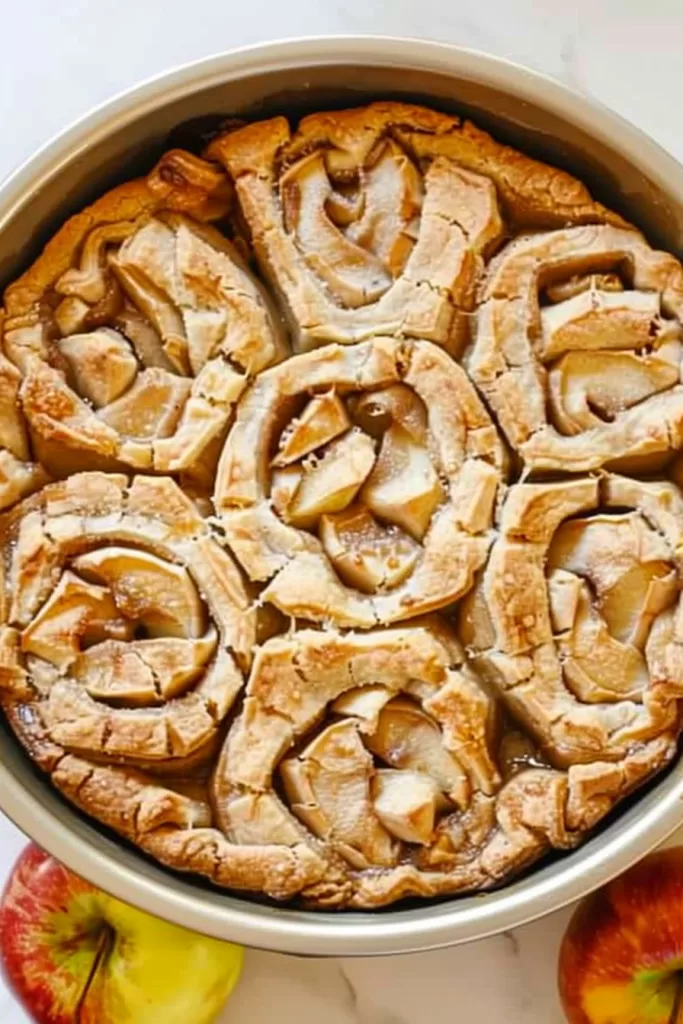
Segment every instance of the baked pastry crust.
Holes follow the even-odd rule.
[[[20,499],[46,482],[48,478],[44,468],[33,461],[26,424],[19,403],[19,394],[21,383],[21,376],[14,365],[6,358],[0,345],[0,511],[10,506]],[[0,338],[2,331],[2,311],[0,311]]]
[[[570,848],[611,803],[671,756],[671,743],[663,738],[651,745],[647,759],[636,753],[621,766],[598,761],[561,772],[548,767],[522,767],[503,783],[493,752],[497,737],[494,702],[465,661],[460,647],[441,622],[431,620],[378,632],[340,634],[308,630],[268,641],[256,654],[242,712],[231,727],[210,787],[217,827],[206,827],[208,803],[199,807],[139,774],[89,765],[67,756],[52,775],[62,791],[168,865],[205,874],[219,885],[265,893],[279,900],[298,896],[312,907],[375,908],[408,896],[430,897],[494,885],[551,847]],[[374,770],[373,753],[392,767]],[[287,754],[305,735],[307,747]],[[277,777],[284,781],[284,797],[274,788]]]
[[[60,476],[75,469],[129,467],[166,473],[197,469],[204,458],[214,458],[236,401],[250,376],[280,358],[286,350],[279,320],[269,297],[234,247],[210,222],[226,217],[234,196],[228,179],[218,168],[184,151],[172,150],[145,177],[117,187],[64,225],[31,268],[5,291],[4,348],[24,378],[18,391],[40,461]]]
[[[0,580],[0,701],[12,727],[39,766],[51,773],[69,751],[89,758],[145,768],[157,774],[183,774],[207,762],[215,752],[222,723],[241,688],[255,638],[255,619],[238,571],[192,503],[170,478],[84,473],[47,486],[0,518],[3,559]]]
[[[412,105],[384,102],[361,108],[304,117],[293,133],[283,116],[253,124],[214,139],[207,152],[229,169],[261,268],[280,294],[300,350],[329,342],[352,343],[372,335],[400,335],[431,340],[458,354],[468,333],[468,314],[473,308],[477,280],[485,260],[509,230],[589,223],[623,223],[617,216],[592,200],[584,186],[567,174],[537,162],[501,144],[469,122]]]
[[[375,103],[366,108],[308,116],[293,131],[281,117],[218,135],[203,158],[172,149],[147,176],[115,188],[66,223],[27,272],[7,289],[0,319],[0,703],[21,744],[67,799],[171,868],[203,875],[217,885],[319,908],[374,909],[408,897],[434,897],[497,886],[552,849],[571,849],[625,796],[672,761],[680,735],[683,688],[683,404],[681,328],[683,271],[571,177],[501,145],[468,122],[402,103]],[[247,263],[249,241],[275,299]],[[289,323],[296,354],[290,356],[277,301]]]
[[[583,765],[594,772],[596,759],[611,763],[610,771],[628,776],[634,757],[639,767],[651,761],[653,771],[661,764],[663,744],[673,757],[679,729],[678,701],[683,693],[683,663],[681,656],[680,550],[683,533],[683,495],[670,481],[640,481],[609,473],[601,478],[581,478],[560,482],[515,485],[510,490],[501,521],[500,535],[480,580],[461,606],[460,635],[473,655],[477,670],[496,688],[512,714],[534,738],[549,761],[559,767]]]
[[[617,463],[626,468],[651,469],[683,444],[683,405],[681,327],[683,312],[683,268],[672,255],[652,250],[639,232],[610,225],[592,225],[521,237],[510,243],[491,261],[482,284],[474,347],[467,368],[494,412],[509,441],[530,470],[577,472]],[[559,300],[540,306],[540,296]],[[605,276],[604,271],[616,269],[622,272]]]
[[[494,511],[504,483],[505,455],[493,424],[462,369],[430,342],[404,343],[398,339],[378,338],[351,347],[333,346],[294,357],[261,375],[239,404],[218,468],[214,504],[227,542],[251,580],[268,583],[260,596],[288,615],[340,626],[366,628],[413,617],[451,604],[470,588],[475,571],[483,565],[491,542]],[[307,423],[309,405],[321,396],[340,403],[343,418],[329,444],[317,450],[316,459],[289,460],[287,445],[291,436],[314,430],[315,416]],[[377,559],[381,543],[388,550],[377,576],[362,572],[368,536]],[[300,419],[290,413],[307,401]],[[354,538],[354,516],[361,539]]]

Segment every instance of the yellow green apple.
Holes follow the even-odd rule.
[[[9,985],[38,1024],[95,1024],[212,1024],[240,976],[243,954],[241,947],[207,937],[158,919],[116,899],[81,879],[35,845],[29,845],[21,854],[11,874],[0,903],[0,958]]]

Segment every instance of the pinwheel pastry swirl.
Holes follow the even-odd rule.
[[[58,763],[52,778],[70,798],[168,865],[204,874],[219,885],[266,894],[280,900],[297,897],[315,908],[374,908],[410,896],[430,897],[489,887],[516,872],[550,848],[572,848],[613,803],[671,755],[672,739],[663,738],[617,765],[599,759],[561,771],[552,768],[533,743],[517,731],[504,731],[494,695],[467,665],[457,639],[443,623],[431,618],[403,627],[343,635],[330,631],[306,630],[267,641],[256,654],[242,709],[230,729],[210,785],[210,798],[195,796],[191,809],[165,781],[68,755]]]
[[[468,335],[468,313],[473,309],[477,280],[484,262],[507,234],[523,227],[553,227],[591,222],[621,223],[619,217],[595,203],[579,181],[496,142],[469,122],[403,103],[376,103],[363,108],[304,117],[294,132],[284,117],[256,123],[217,138],[208,151],[231,171],[244,218],[263,270],[283,299],[297,344],[304,349],[330,341],[349,343],[374,335],[397,334],[431,340],[458,354]]]
[[[494,511],[503,489],[506,459],[495,428],[463,370],[441,349],[428,342],[404,343],[397,339],[379,338],[348,347],[334,345],[294,357],[262,374],[240,402],[218,466],[215,505],[227,542],[252,581],[267,583],[260,597],[287,615],[340,626],[365,628],[409,618],[446,606],[465,594],[491,543]]]
[[[640,481],[607,473],[603,478],[580,478],[558,483],[519,484],[511,488],[502,516],[501,530],[481,577],[460,608],[460,635],[474,656],[474,665],[502,697],[513,717],[530,733],[546,758],[556,767],[581,766],[592,783],[598,815],[610,808],[614,795],[674,756],[680,724],[679,702],[683,694],[683,625],[680,584],[683,531],[683,498],[676,484],[668,481]],[[594,824],[594,811],[583,809],[583,828]]]
[[[683,268],[672,255],[652,250],[639,232],[610,225],[591,225],[520,237],[508,245],[491,261],[481,286],[474,349],[468,362],[469,372],[489,403],[507,437],[529,471],[578,472],[607,465],[627,471],[656,471],[664,466],[669,456],[683,445],[683,405],[681,323],[683,315]]]
[[[30,269],[5,291],[5,352],[24,378],[17,390],[40,460],[59,476],[78,469],[109,469],[123,466],[166,473],[192,469],[195,474],[220,442],[235,403],[250,376],[279,359],[286,350],[278,320],[267,293],[249,271],[231,242],[210,223],[225,217],[232,203],[232,187],[224,174],[214,166],[182,150],[168,152],[146,177],[119,186],[65,223]]]
[[[8,720],[38,765],[54,774],[68,752],[95,762],[119,763],[160,775],[183,776],[207,766],[216,754],[222,723],[242,686],[255,638],[255,622],[238,570],[190,501],[170,478],[84,473],[50,484],[1,518],[2,561],[0,576],[0,700]]]
[[[168,867],[203,876],[218,886],[320,909],[374,909],[409,897],[434,898],[501,885],[549,851],[575,847],[623,798],[672,761],[680,738],[683,691],[683,403],[682,364],[683,270],[571,177],[500,144],[467,122],[402,103],[376,103],[362,109],[311,115],[294,129],[281,117],[218,134],[202,156],[171,149],[145,177],[116,187],[66,223],[5,295],[0,332],[0,708],[28,754],[72,803]]]

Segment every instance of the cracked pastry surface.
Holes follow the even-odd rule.
[[[166,154],[147,177],[121,185],[67,222],[28,271],[5,291],[4,347],[22,377],[18,392],[39,458],[61,476],[73,468],[113,469],[122,466],[163,473],[198,470],[221,440],[236,401],[250,376],[282,357],[286,349],[279,318],[265,289],[253,276],[231,242],[211,223],[226,216],[234,195],[229,181],[215,166],[177,149]]]
[[[602,478],[580,478],[558,483],[518,484],[511,488],[502,516],[500,535],[480,579],[460,608],[460,636],[474,655],[474,665],[500,694],[515,719],[523,724],[550,762],[558,767],[580,766],[596,780],[596,759],[604,760],[605,778],[628,777],[634,766],[658,765],[675,752],[683,687],[680,575],[683,532],[683,495],[672,481],[640,481],[608,473]],[[611,804],[606,790],[605,809]]]
[[[255,637],[255,619],[237,569],[229,555],[217,543],[191,501],[169,478],[83,473],[49,485],[0,518],[3,557],[0,581],[0,701],[12,726],[39,765],[52,772],[66,753],[144,768],[156,774],[181,774],[210,762],[219,741],[221,725],[242,686]]]
[[[620,218],[593,201],[580,182],[502,145],[469,122],[403,103],[376,103],[367,107],[305,117],[293,131],[285,117],[258,122],[216,138],[208,151],[229,169],[261,268],[282,297],[299,347],[305,349],[330,341],[349,343],[374,335],[398,334],[431,340],[458,354],[467,335],[467,318],[473,308],[477,279],[485,261],[504,237],[508,226],[547,227],[596,221],[620,223]]]
[[[21,374],[4,354],[0,343],[0,512],[47,481],[48,477],[42,466],[34,461],[25,420],[20,405],[19,395],[21,384]],[[0,338],[2,330],[3,314],[0,310]]]
[[[350,347],[335,345],[294,357],[262,374],[240,402],[219,463],[214,502],[228,544],[251,579],[267,583],[260,597],[286,614],[340,626],[365,628],[408,618],[446,606],[467,592],[491,545],[494,510],[504,481],[505,455],[494,425],[462,369],[442,350],[427,341],[404,344],[398,339],[378,338]]]
[[[473,351],[467,369],[490,405],[507,438],[529,470],[575,472],[617,464],[626,469],[657,470],[683,443],[683,386],[681,382],[681,318],[683,314],[683,268],[671,254],[652,250],[638,232],[609,225],[591,225],[520,237],[502,249],[489,266],[481,286]]]
[[[0,708],[29,755],[71,802],[169,868],[204,876],[217,886],[321,910],[378,908],[411,897],[426,899],[498,887],[549,851],[573,849],[625,797],[672,761],[679,743],[683,692],[683,390],[680,379],[683,270],[572,177],[502,145],[469,122],[408,104],[379,102],[363,108],[310,115],[294,126],[282,116],[218,134],[202,156],[171,149],[144,178],[119,185],[65,223],[31,267],[6,290],[0,318]]]

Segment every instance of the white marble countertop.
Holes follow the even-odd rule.
[[[535,67],[595,96],[639,125],[683,160],[680,41],[683,30],[683,5],[675,0],[577,0],[563,7],[554,0],[479,0],[475,5],[453,0],[343,0],[251,0],[245,4],[213,0],[83,0],[21,0],[3,10],[3,58],[0,64],[0,178],[44,141],[88,109],[141,79],[177,64],[232,47],[274,38],[327,33],[382,33],[431,37],[489,51]],[[568,912],[562,912],[511,933],[448,951],[381,960],[302,960],[255,952],[249,953],[244,978],[224,1017],[233,1024],[380,1024],[444,1024],[472,1020],[487,1024],[561,1024],[562,1016],[555,992],[555,958]],[[0,815],[0,880],[4,879],[25,839]],[[0,1022],[23,1024],[27,1019],[0,984]]]

